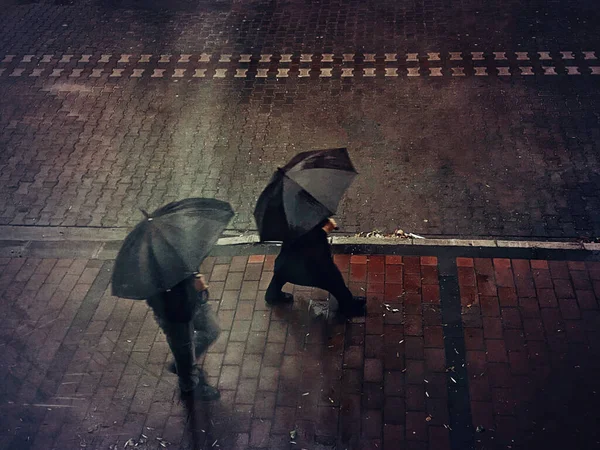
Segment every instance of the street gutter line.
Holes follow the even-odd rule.
[[[503,248],[540,249],[600,251],[600,243],[589,243],[569,241],[557,241],[523,240],[466,238],[462,239],[450,238],[426,238],[422,239],[406,238],[360,237],[355,236],[333,235],[331,241],[333,245],[366,245],[389,246],[407,246],[470,247]],[[131,229],[127,228],[64,227],[9,226],[0,226],[0,241],[20,241],[24,243],[32,241],[50,242],[57,241],[118,242],[123,240]],[[260,242],[259,236],[255,233],[240,233],[236,236],[227,236],[232,231],[226,231],[225,236],[217,241],[217,246],[244,245],[256,244]],[[279,243],[269,243],[274,246]]]

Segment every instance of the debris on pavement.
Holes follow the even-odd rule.
[[[401,311],[397,308],[392,308],[391,305],[388,304],[384,304],[384,306],[388,312],[389,311],[395,313],[399,312]]]
[[[393,233],[387,234],[379,230],[374,230],[370,232],[360,232],[355,234],[355,237],[378,238],[381,239],[411,239],[425,239],[425,237],[415,234],[411,232],[406,232],[401,229],[396,229]]]
[[[148,437],[142,433],[138,439],[137,442],[135,439],[131,438],[127,441],[125,443],[123,447],[124,448],[132,447],[136,448],[140,445],[146,444],[148,439]],[[159,445],[160,443],[161,437],[156,439],[159,440]],[[117,448],[115,445],[115,449]]]
[[[156,439],[161,447],[166,448],[171,444],[165,440],[164,439],[160,437],[156,437]]]

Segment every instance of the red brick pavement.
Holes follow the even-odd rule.
[[[600,263],[560,261],[457,258],[461,296],[473,425],[488,430],[478,435],[478,448],[539,448],[543,445],[555,445],[562,440],[575,448],[597,448],[598,440],[595,423],[598,404],[596,397],[600,328],[599,300],[600,296]],[[573,434],[579,434],[580,443],[573,439]]]
[[[193,441],[209,448],[235,449],[330,448],[375,449],[450,449],[447,374],[437,261],[436,257],[336,255],[336,261],[354,293],[368,296],[368,317],[347,322],[310,315],[307,302],[327,297],[323,291],[288,286],[297,298],[293,306],[268,309],[263,295],[272,275],[274,256],[209,257],[201,268],[209,277],[211,300],[224,331],[202,360],[210,382],[221,389],[222,400],[213,404],[182,404],[177,397],[176,378],[164,368],[170,358],[168,347],[145,303],[114,298],[110,294],[107,274],[111,263],[92,260],[0,259],[0,306],[4,319],[0,327],[0,417],[0,449],[122,448],[129,441],[141,449],[192,448]],[[476,435],[481,448],[517,448],[527,442],[538,444],[541,427],[549,427],[558,419],[542,415],[546,411],[562,412],[564,405],[581,408],[580,397],[594,400],[588,369],[595,369],[599,332],[600,266],[596,263],[558,262],[459,258],[457,262],[463,314],[473,425],[486,429]],[[575,387],[545,402],[550,384]],[[296,430],[295,444],[289,443],[291,430]]]

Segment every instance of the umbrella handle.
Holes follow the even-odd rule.
[[[142,209],[143,208],[139,208],[139,209],[142,213],[146,219],[149,219],[150,217],[146,210]]]

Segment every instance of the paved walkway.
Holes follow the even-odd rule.
[[[0,22],[0,226],[129,227],[141,219],[138,208],[152,210],[172,200],[193,196],[215,197],[230,202],[237,213],[230,226],[235,231],[254,231],[252,212],[258,196],[275,169],[303,150],[346,146],[360,174],[341,203],[338,216],[343,230],[352,233],[401,229],[425,236],[582,239],[592,241],[600,237],[600,162],[598,158],[600,54],[597,1],[530,1],[527,5],[505,1],[417,4],[411,1],[365,0],[306,1],[236,0],[83,0],[78,2],[42,0],[26,4],[9,1]]]
[[[451,256],[442,248],[429,248],[430,256],[338,254],[335,260],[355,293],[368,296],[369,316],[344,323],[331,312],[328,318],[322,314],[324,292],[294,287],[294,307],[267,308],[262,298],[273,269],[274,255],[220,256],[207,258],[201,270],[210,275],[210,296],[224,331],[202,361],[211,382],[221,388],[222,400],[213,404],[182,404],[177,395],[176,378],[164,368],[169,358],[168,347],[145,303],[114,298],[110,294],[111,261],[79,259],[1,258],[0,393],[0,449],[41,449],[194,448],[251,449],[530,449],[568,443],[571,448],[597,448],[600,437],[595,422],[598,401],[600,353],[600,264],[590,252],[554,252],[552,260],[503,258],[500,249],[474,258],[474,249],[455,249]]]

